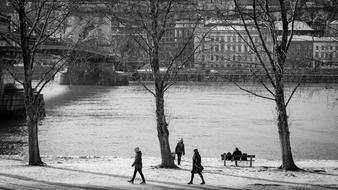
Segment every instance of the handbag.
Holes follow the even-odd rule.
[[[196,172],[199,173],[203,171],[204,167],[202,166],[196,166]]]

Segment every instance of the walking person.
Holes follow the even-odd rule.
[[[136,173],[139,172],[140,176],[141,174],[142,182],[139,184],[143,184],[147,183],[145,181],[144,176],[142,172],[142,153],[139,149],[139,147],[137,147],[134,149],[135,153],[135,159],[132,165],[133,168],[134,166],[134,171],[132,179],[127,182],[133,183],[136,176]]]
[[[202,173],[203,169],[204,169],[202,165],[201,164],[201,157],[198,151],[198,149],[194,149],[194,154],[192,160],[193,158],[193,167],[191,173],[191,177],[190,182],[187,183],[189,184],[193,184],[194,174],[197,173],[198,173],[201,179],[202,180],[201,185],[205,184],[205,183]]]
[[[183,138],[181,138],[177,144],[175,150],[176,155],[177,153],[177,162],[179,166],[181,162],[182,153],[184,157],[185,153],[185,149],[183,141]]]

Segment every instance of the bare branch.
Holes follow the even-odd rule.
[[[155,97],[156,97],[155,91],[154,93],[146,84],[139,80],[138,79],[139,84],[140,84],[149,92]]]
[[[6,71],[14,78],[14,80],[22,85],[23,85],[23,82],[21,81],[20,80],[15,74],[14,72],[9,69],[10,68],[5,67]]]
[[[275,99],[273,98],[268,97],[261,95],[260,95],[249,90],[243,88],[235,82],[234,82],[237,87],[244,91],[253,95],[261,98],[270,100],[275,101]]]
[[[295,5],[293,12],[292,18],[292,22],[291,33],[288,41],[287,43],[286,50],[287,52],[291,44],[294,32],[294,25],[296,17],[297,8],[299,0],[296,0]]]
[[[45,4],[46,4],[47,0],[44,0],[40,2],[40,5],[37,11],[35,20],[28,35],[28,37],[31,37],[36,28],[36,27],[38,24],[41,18],[41,13]]]
[[[248,31],[248,26],[244,17],[242,11],[241,11],[239,6],[237,0],[234,0],[236,6],[239,11],[242,22],[244,26],[246,32],[249,38],[254,51],[255,53],[256,51],[256,56],[257,56],[261,64],[261,65],[265,71],[266,75],[268,78],[273,87],[276,87],[276,85],[270,74],[270,73],[267,68],[259,53],[255,44],[253,40],[249,30]]]
[[[250,71],[256,79],[260,80],[259,81],[268,92],[274,97],[276,96],[275,93],[271,92],[273,91],[267,87],[263,80],[258,77],[254,71],[250,70]]]
[[[301,84],[304,77],[302,77],[296,86],[293,90],[288,99],[286,103],[286,107],[287,107],[294,94],[298,88]]]

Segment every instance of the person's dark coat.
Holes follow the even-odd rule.
[[[133,166],[137,169],[142,168],[142,153],[143,152],[140,151],[136,152],[134,164],[133,162],[132,166]]]
[[[185,150],[184,143],[182,142],[178,142],[175,149],[175,153],[177,154],[178,153],[183,153],[181,154],[185,155]]]
[[[233,153],[233,159],[236,160],[240,160],[241,156],[242,156],[242,152],[237,148],[236,149]]]
[[[199,153],[197,152],[195,152],[193,156],[193,167],[191,173],[197,173],[201,172],[201,169],[200,168],[202,167],[201,162],[201,157]]]

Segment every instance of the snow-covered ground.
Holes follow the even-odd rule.
[[[274,160],[256,160],[251,168],[244,163],[240,163],[241,167],[234,167],[233,162],[225,167],[220,159],[212,158],[202,158],[202,163],[205,168],[203,174],[206,181],[206,185],[199,185],[201,179],[195,174],[194,185],[186,185],[190,178],[191,158],[183,157],[183,162],[180,169],[161,169],[154,166],[160,163],[160,158],[150,157],[143,157],[143,163],[144,167],[143,172],[147,181],[147,185],[139,185],[140,179],[138,175],[133,185],[127,182],[131,177],[133,170],[131,166],[133,158],[106,157],[43,157],[43,161],[47,164],[45,167],[35,167],[27,166],[27,162],[20,159],[2,156],[0,159],[0,189],[258,189],[338,189],[338,160],[297,160],[296,164],[305,170],[300,172],[285,172],[276,168],[280,165],[280,161]]]

